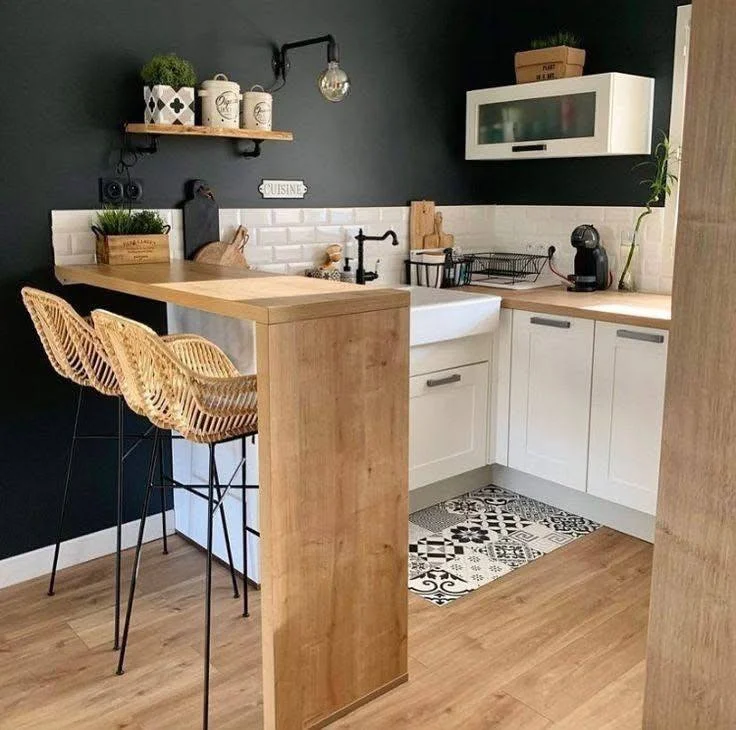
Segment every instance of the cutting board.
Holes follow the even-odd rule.
[[[434,216],[434,228],[432,233],[424,237],[424,248],[429,249],[440,248],[438,249],[452,248],[454,245],[454,235],[443,232],[443,217],[441,212],[436,212]]]
[[[231,266],[249,269],[250,267],[245,256],[244,249],[249,239],[247,229],[241,225],[237,229],[230,243],[218,241],[207,243],[195,252],[193,259],[198,262],[226,266]]]
[[[410,207],[410,247],[412,250],[425,248],[424,240],[426,236],[430,235],[434,232],[435,224],[435,205],[433,201],[412,201]]]
[[[203,245],[219,241],[220,236],[219,221],[219,208],[216,202],[212,191],[204,180],[197,179],[189,182],[187,188],[187,199],[183,206],[184,240],[184,257],[189,260]]]

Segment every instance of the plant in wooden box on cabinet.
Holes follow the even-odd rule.
[[[169,261],[169,239],[168,235],[170,228],[157,212],[148,210],[132,211],[127,209],[111,208],[98,213],[96,223],[91,227],[96,237],[96,249],[97,263],[110,264],[124,264],[165,262]]]
[[[145,122],[155,124],[171,124],[192,126],[195,122],[195,95],[196,75],[192,64],[173,53],[154,56],[141,70],[141,77],[144,83]]]
[[[582,76],[586,57],[586,51],[580,48],[580,41],[573,33],[561,31],[550,36],[533,40],[530,45],[532,49],[516,53],[515,58],[516,79],[519,84],[523,83]]]
[[[666,202],[667,197],[672,193],[673,186],[678,180],[677,176],[670,172],[668,165],[673,153],[669,139],[665,133],[661,132],[662,139],[657,145],[651,159],[634,167],[649,167],[653,169],[653,176],[641,182],[648,187],[648,198],[644,208],[637,218],[633,231],[625,233],[626,240],[621,242],[623,266],[619,277],[618,290],[634,291],[635,285],[631,270],[634,256],[638,248],[642,224],[653,211],[653,206]]]

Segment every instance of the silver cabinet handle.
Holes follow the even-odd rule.
[[[617,337],[627,339],[660,344],[664,343],[665,339],[664,335],[660,334],[620,329],[616,333]]]
[[[533,316],[530,320],[530,324],[552,327],[563,329],[569,329],[571,326],[571,321],[550,319],[539,317]]]
[[[456,383],[461,381],[461,375],[457,373],[443,378],[437,379],[431,379],[426,381],[427,387],[436,387]]]

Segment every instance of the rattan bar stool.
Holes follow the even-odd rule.
[[[257,435],[258,430],[257,379],[255,375],[241,375],[224,353],[215,345],[205,340],[181,340],[168,346],[153,330],[137,322],[97,309],[92,314],[95,325],[107,350],[111,364],[123,386],[123,394],[132,407],[142,407],[150,421],[162,429],[174,429],[191,442],[209,445],[207,552],[205,596],[205,622],[203,728],[208,728],[211,615],[213,516],[222,503],[225,495],[219,494],[215,503],[215,492],[220,487],[215,458],[215,447],[220,444]],[[142,543],[148,501],[154,488],[167,485],[154,485],[152,461],[137,545],[118,666],[119,675],[123,671]],[[232,478],[225,489],[242,489],[244,561],[247,541],[246,506],[246,484],[232,485]],[[173,483],[173,488],[182,487],[192,490],[192,486]],[[243,459],[236,470],[245,473]],[[243,594],[247,601],[247,585]],[[243,612],[247,616],[247,602]]]
[[[73,462],[77,444],[80,440],[95,439],[117,439],[116,532],[114,649],[118,649],[120,636],[121,556],[123,488],[123,466],[125,460],[141,442],[141,435],[124,434],[124,403],[118,381],[91,321],[83,318],[61,297],[30,287],[23,287],[21,295],[49,361],[56,372],[79,386],[75,412],[73,432],[68,459],[48,593],[54,595],[60,547],[63,537],[64,521],[69,501]],[[79,433],[80,416],[85,388],[91,388],[104,395],[117,398],[117,433],[113,435]],[[165,493],[161,492],[161,507],[164,553],[168,552],[166,537],[166,514]],[[134,443],[126,452],[125,439],[135,439]]]

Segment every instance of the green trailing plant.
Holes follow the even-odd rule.
[[[197,81],[193,64],[172,53],[154,56],[141,70],[141,77],[144,83],[149,86],[160,85],[166,85],[178,90],[183,87],[194,87]]]
[[[673,151],[669,139],[665,133],[661,132],[661,140],[656,146],[651,159],[637,165],[634,169],[642,167],[652,168],[653,176],[640,182],[648,187],[648,198],[644,208],[637,218],[634,229],[628,254],[618,282],[618,290],[626,290],[626,278],[631,266],[638,238],[643,222],[653,212],[652,208],[659,203],[664,203],[678,180],[677,176],[669,171],[669,163],[673,155]]]
[[[103,235],[147,235],[162,234],[168,232],[168,227],[157,212],[148,210],[133,211],[122,208],[108,208],[98,213],[96,224],[92,227],[98,229]]]
[[[539,50],[553,47],[564,46],[575,48],[581,48],[581,41],[579,37],[573,33],[568,31],[557,31],[559,32],[543,38],[538,38],[531,41],[530,46],[531,50]]]

